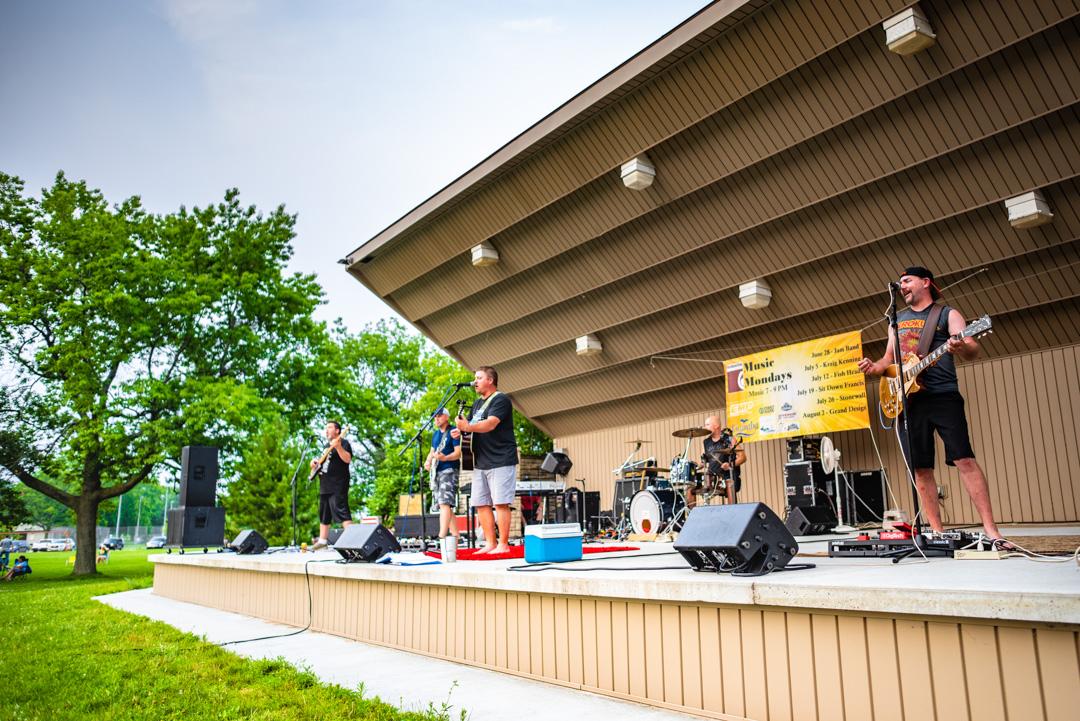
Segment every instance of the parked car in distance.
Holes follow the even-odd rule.
[[[104,545],[105,545],[111,550],[122,550],[124,546],[124,542],[122,538],[118,536],[110,536],[104,541]]]
[[[59,538],[47,537],[34,542],[30,547],[30,551],[65,551],[74,550],[75,546],[74,540],[70,538]]]
[[[16,539],[12,541],[11,552],[14,553],[23,553],[31,551],[31,544],[24,539]]]
[[[146,549],[155,549],[164,548],[166,541],[166,537],[162,535],[157,535],[159,536],[154,536],[149,539],[146,544]]]

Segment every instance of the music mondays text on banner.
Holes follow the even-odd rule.
[[[735,433],[745,435],[745,442],[868,428],[869,420],[865,378],[856,365],[862,354],[861,332],[855,331],[782,347],[725,361],[728,424]]]

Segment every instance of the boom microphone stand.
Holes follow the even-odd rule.
[[[473,383],[455,383],[446,389],[440,401],[436,404],[435,409],[421,427],[399,452],[399,457],[415,445],[414,462],[412,466],[408,490],[411,495],[414,484],[422,463],[420,459],[423,434],[433,426],[436,415],[440,409],[446,406],[463,388],[471,387]],[[421,551],[427,551],[426,519],[427,509],[424,493],[424,484],[419,483],[421,502],[421,512],[420,516],[421,530]]]

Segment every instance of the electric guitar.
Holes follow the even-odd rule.
[[[910,353],[903,358],[903,371],[901,375],[897,364],[890,365],[884,372],[879,382],[879,403],[883,415],[889,418],[896,418],[902,411],[902,402],[900,393],[901,381],[907,396],[923,388],[917,382],[920,374],[935,363],[947,350],[947,342],[920,359],[915,353]],[[975,338],[991,332],[991,319],[987,314],[967,325],[962,331],[949,338],[959,340],[970,337]]]
[[[472,433],[461,432],[460,443],[461,457],[460,455],[461,470],[466,471],[472,471],[474,468],[474,453],[472,447]],[[469,405],[467,401],[460,399],[457,403],[457,417],[461,418],[465,418],[465,409]]]
[[[314,480],[318,475],[323,465],[329,457],[332,450],[332,446],[328,446],[317,460],[317,464],[314,469],[312,469],[309,475],[309,481]],[[343,438],[348,434],[349,430],[348,426],[344,426],[341,430],[340,437]]]

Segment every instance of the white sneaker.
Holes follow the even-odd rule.
[[[328,548],[328,543],[326,539],[318,538],[310,547],[310,551],[316,551]]]

